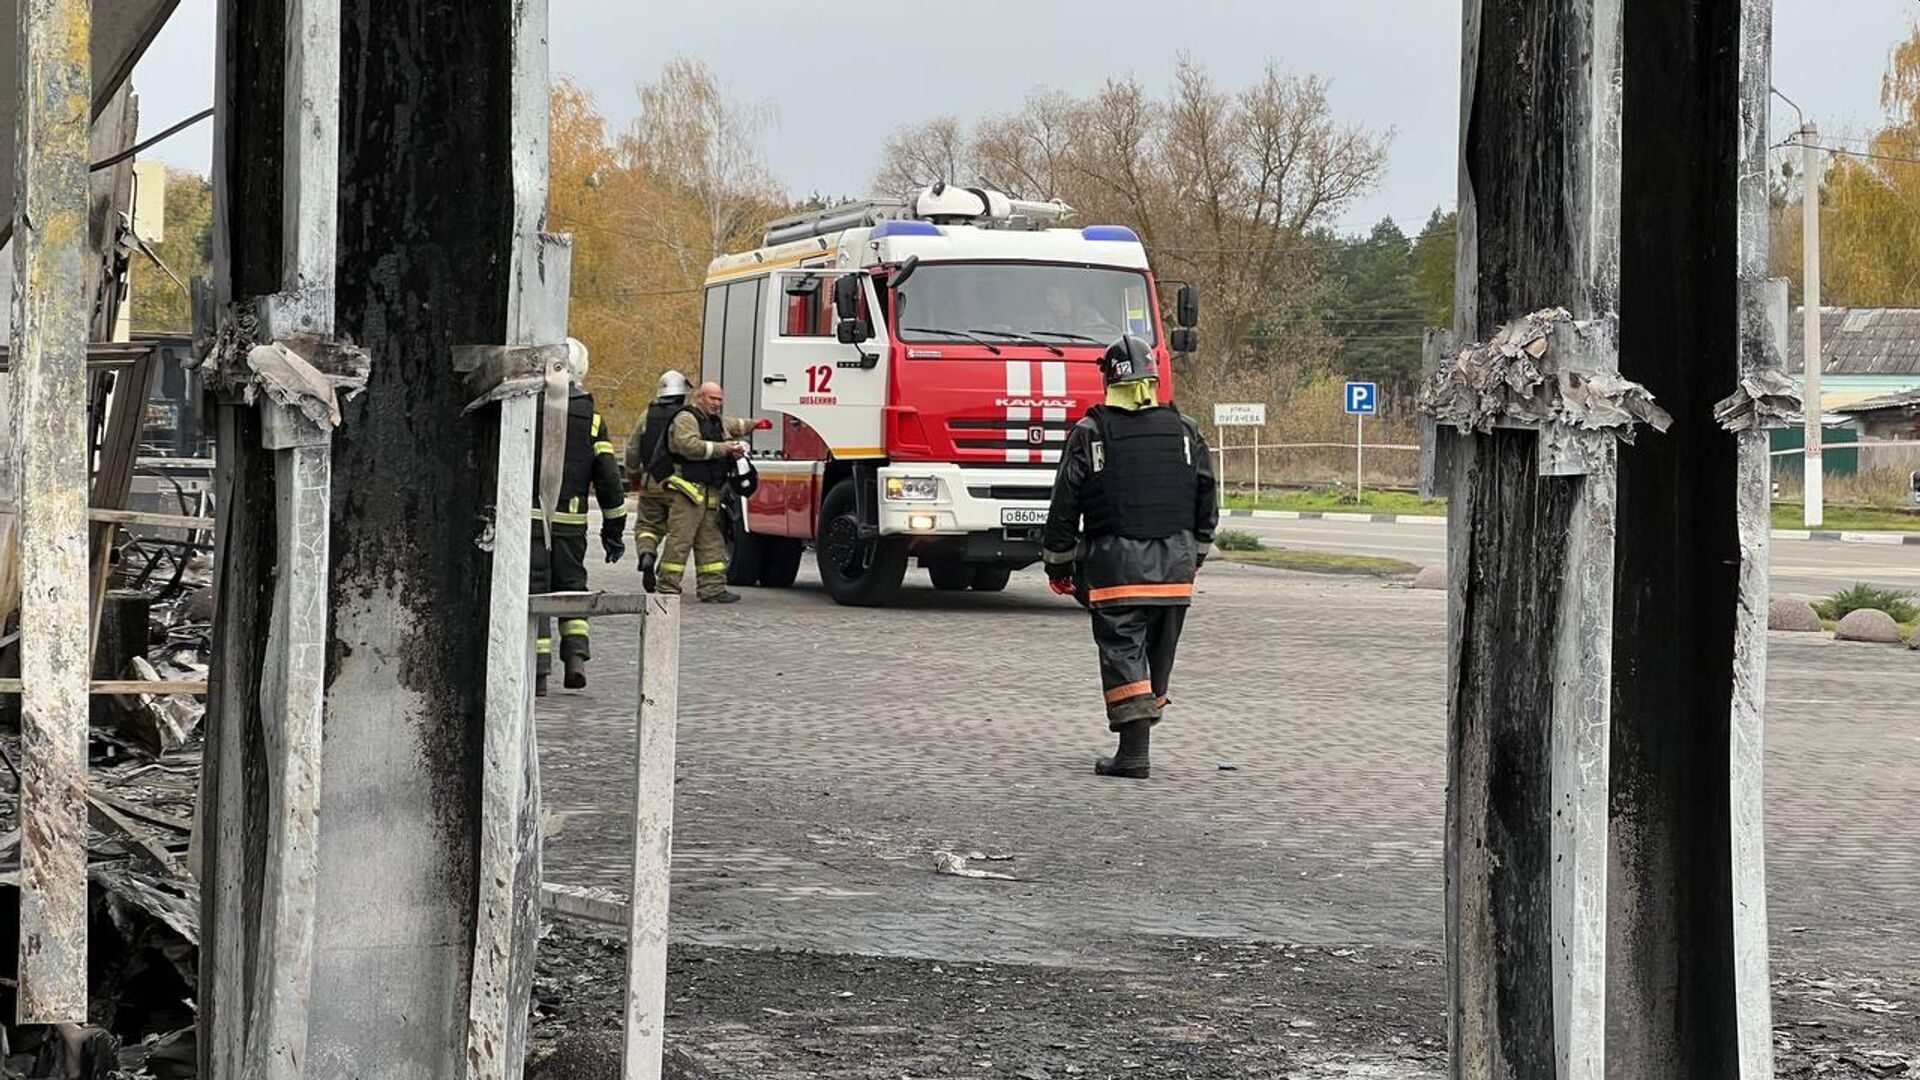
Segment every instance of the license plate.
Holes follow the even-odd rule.
[[[1047,523],[1048,510],[1044,508],[1003,508],[1001,515],[1002,526],[1043,526]]]

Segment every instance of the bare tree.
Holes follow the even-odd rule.
[[[1299,373],[1320,367],[1337,346],[1314,314],[1334,220],[1382,178],[1388,136],[1335,121],[1324,81],[1269,67],[1260,81],[1236,93],[1218,88],[1196,61],[1183,57],[1170,92],[1160,98],[1136,80],[1113,81],[1088,98],[1038,90],[1015,112],[984,119],[970,132],[951,118],[903,130],[888,141],[875,182],[882,191],[904,192],[938,178],[977,182],[1026,197],[1062,199],[1077,208],[1083,219],[1130,225],[1148,246],[1162,280],[1192,281],[1208,296],[1200,397],[1230,385],[1240,394],[1261,382],[1269,400],[1282,399]]]
[[[874,179],[875,190],[883,195],[904,197],[934,182],[977,183],[966,141],[965,129],[957,118],[948,116],[903,129],[889,137],[882,151],[882,164]]]
[[[1026,198],[1046,200],[1061,198],[1070,180],[1069,168],[1075,143],[1079,106],[1071,97],[1056,91],[1039,91],[1029,97],[1020,111],[982,121],[968,145],[973,171],[984,185]]]
[[[779,189],[760,152],[759,139],[775,117],[772,105],[739,103],[728,98],[712,71],[699,61],[681,57],[669,62],[657,81],[639,88],[641,112],[618,146],[629,167],[640,170],[656,184],[693,201],[704,220],[704,235],[690,238],[679,225],[655,214],[650,224],[656,237],[679,257],[688,273],[728,250],[731,242],[760,224],[768,206],[778,198]]]

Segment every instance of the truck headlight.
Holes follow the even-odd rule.
[[[937,479],[930,477],[889,477],[885,483],[885,498],[890,501],[925,502],[935,501],[939,496],[939,485]]]

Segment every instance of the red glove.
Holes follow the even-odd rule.
[[[1075,582],[1070,578],[1050,578],[1048,583],[1051,590],[1054,594],[1065,597],[1075,595]]]
[[[754,425],[754,430],[771,430],[773,426],[772,421],[767,418],[758,418]]]

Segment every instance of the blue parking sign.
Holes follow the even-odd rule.
[[[1377,384],[1372,382],[1347,382],[1345,386],[1345,412],[1352,415],[1376,415],[1378,411],[1378,395]]]

